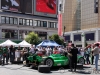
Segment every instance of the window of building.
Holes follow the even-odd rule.
[[[50,28],[50,22],[48,22],[48,28]]]
[[[33,26],[33,20],[30,20],[30,26]]]
[[[38,25],[38,21],[34,21],[34,26],[38,26],[37,23]]]
[[[39,21],[41,22],[41,27],[43,27],[43,21]]]
[[[43,27],[47,27],[47,22],[45,21],[43,21]]]
[[[23,19],[19,19],[19,25],[23,25]]]
[[[27,20],[23,19],[22,20],[23,23],[21,24],[26,25],[26,21]]]
[[[2,38],[3,38],[6,39],[4,38],[10,39],[8,38],[17,39],[18,37],[18,31],[16,30],[6,29],[2,29]]]
[[[28,25],[30,25],[29,21],[30,22],[27,18],[26,23],[26,25],[30,26]]]
[[[47,21],[45,21],[35,20],[34,22],[35,26],[42,27],[47,27]]]
[[[57,23],[55,22],[48,22],[48,27],[51,28],[57,28]]]
[[[14,17],[10,17],[2,16],[1,19],[1,23],[10,24],[18,24],[18,19]]]
[[[75,35],[74,36],[74,41],[81,41],[81,34],[77,34]]]
[[[10,17],[10,24],[13,24],[14,20],[13,22],[14,18],[12,17]]]
[[[24,19],[20,18],[19,21],[19,25],[23,25],[32,26],[33,24],[33,20],[29,19]]]
[[[54,23],[52,21],[50,24],[51,29],[52,28],[54,28]]]
[[[95,33],[86,33],[85,35],[86,41],[94,41],[95,39]]]
[[[9,17],[6,17],[6,24],[9,24]]]
[[[7,23],[5,21],[5,17],[2,16],[1,19],[1,23]]]
[[[38,22],[38,27],[42,26],[40,25],[40,21],[36,21]]]
[[[70,41],[70,35],[65,35],[64,38],[65,36],[65,41]]]
[[[18,19],[16,18],[14,18],[14,24],[18,24]]]

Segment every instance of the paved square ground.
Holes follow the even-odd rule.
[[[100,75],[100,71],[96,72],[95,73],[92,69],[94,68],[94,65],[83,65],[85,66],[83,70],[78,69],[76,73],[72,72],[74,73],[67,71],[70,69],[64,69],[60,67],[56,69],[52,69],[51,72],[52,73],[39,73],[37,70],[33,69],[29,69],[29,67],[23,67],[23,65],[6,65],[4,66],[0,66],[0,75],[63,75],[61,74],[66,75],[75,75],[73,74],[77,75],[81,75],[80,74],[84,75],[88,74],[89,75]],[[100,59],[99,61],[99,66],[100,64]],[[100,65],[99,68],[100,70]]]

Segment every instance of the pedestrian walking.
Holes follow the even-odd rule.
[[[99,49],[99,44],[95,44],[95,46],[93,50],[92,51],[94,56],[95,62],[95,66],[94,70],[98,70],[98,65],[99,55],[99,51],[100,47]]]
[[[10,51],[10,63],[12,64],[14,62],[15,58],[15,50],[12,44],[9,49]]]
[[[74,73],[76,71],[77,63],[77,59],[78,49],[73,45],[75,44],[71,44],[71,49],[69,53],[71,54],[67,54],[70,56],[70,70],[68,70],[72,72],[74,68]]]

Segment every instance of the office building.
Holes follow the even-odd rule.
[[[81,46],[84,47],[85,46],[84,43],[87,42],[87,44],[91,44],[95,42],[99,42],[100,40],[100,27],[99,29],[100,25],[100,0],[80,0],[81,2],[81,22],[79,23],[81,23],[79,27],[81,29],[79,30],[73,30],[65,33],[65,37],[66,41],[68,40],[72,40],[72,42],[74,42],[77,46]],[[76,20],[76,24],[78,21],[79,20]],[[77,25],[76,29],[78,27]]]
[[[53,34],[57,34],[57,20],[58,22],[57,17],[57,2],[58,4],[57,0],[52,0],[48,5],[48,2],[45,2],[41,0],[0,0],[0,5],[1,3],[0,8],[1,8],[0,11],[0,38],[1,42],[6,40],[9,39],[13,40],[14,41],[19,40],[23,40],[29,32],[33,32],[32,31],[38,34],[38,36],[42,39],[48,39],[49,36]],[[53,6],[50,5],[54,4],[53,5]]]

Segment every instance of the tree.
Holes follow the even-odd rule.
[[[57,43],[61,45],[64,45],[64,40],[59,37],[59,35],[55,34],[50,36],[49,35],[49,40],[53,40]]]
[[[26,37],[25,39],[28,43],[37,45],[39,42],[40,41],[38,35],[33,32],[30,32]]]

